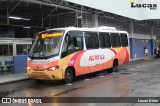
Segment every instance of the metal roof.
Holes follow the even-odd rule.
[[[79,11],[79,12],[83,11],[84,12],[88,12],[94,14],[96,14],[108,17],[113,17],[116,19],[131,21],[138,21],[136,20],[111,13],[96,9],[95,9],[91,7],[84,6],[63,0],[1,0],[0,3],[0,25],[5,25],[20,26],[24,26],[41,27],[39,28],[46,27],[50,27],[49,22],[49,16],[56,15],[54,14],[59,14],[69,12],[74,12]],[[140,21],[141,22],[147,25],[154,26],[158,26],[160,25],[160,21],[158,20],[146,20],[144,21]],[[14,16],[27,19],[31,19],[29,21],[25,20],[17,20],[9,18],[10,16]],[[139,24],[139,20],[138,22]]]

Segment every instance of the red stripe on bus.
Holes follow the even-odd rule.
[[[113,51],[115,55],[117,54],[115,50],[113,49],[109,49]]]
[[[73,66],[75,63],[75,62],[79,55],[85,52],[85,51],[86,50],[75,53],[75,55],[71,58],[69,63],[68,64],[69,66]]]
[[[129,54],[127,48],[126,51],[126,56],[123,64],[130,62],[129,61]]]

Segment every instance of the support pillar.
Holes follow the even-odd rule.
[[[98,23],[98,15],[97,14],[93,14],[92,17],[92,27],[98,27],[99,26]]]
[[[8,5],[7,7],[7,18],[6,16],[7,20],[7,24],[9,25],[9,16]]]
[[[16,53],[17,50],[16,49],[16,44],[14,40],[13,45],[13,56],[14,56],[18,55]]]
[[[151,50],[151,55],[154,55],[155,43],[156,43],[155,39],[156,41],[154,34],[154,28],[152,27],[150,28],[151,36],[151,48],[152,52]]]
[[[129,25],[129,33],[130,31],[129,35],[130,47],[130,52],[131,58],[136,58],[136,51],[134,49],[134,40],[135,42],[134,37],[134,27],[133,22],[130,22]]]

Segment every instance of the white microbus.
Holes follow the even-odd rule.
[[[115,28],[111,27],[84,28],[67,27],[69,28],[59,28],[47,30],[39,33],[35,39],[30,52],[29,55],[27,65],[27,72],[29,77],[33,79],[40,80],[62,80],[64,79],[66,83],[71,83],[76,76],[82,75],[99,71],[111,68],[113,72],[114,71],[117,71],[118,66],[129,62],[130,58],[129,45],[128,33],[125,31],[117,31]]]

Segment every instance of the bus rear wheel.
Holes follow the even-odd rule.
[[[34,79],[36,83],[43,83],[45,81],[38,79]]]
[[[118,64],[115,60],[113,63],[113,66],[111,70],[113,71],[111,72],[117,72],[118,70]]]
[[[69,68],[67,68],[65,72],[65,78],[64,79],[66,84],[67,82],[67,84],[72,82],[74,77],[73,70]]]

